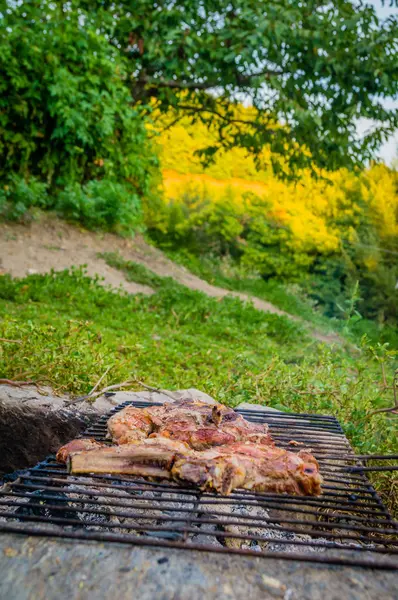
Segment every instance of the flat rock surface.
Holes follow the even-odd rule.
[[[291,561],[168,549],[157,549],[108,544],[29,537],[13,534],[0,534],[0,600],[82,600],[94,598],[103,598],[151,600],[187,600],[256,599],[279,598],[287,600],[397,600],[398,576],[395,572],[358,568],[320,565]]]

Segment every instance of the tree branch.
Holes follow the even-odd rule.
[[[183,115],[179,115],[179,116],[171,121],[171,122],[158,132],[159,133],[161,134],[173,127],[176,124],[183,118]],[[148,135],[148,139],[152,139],[158,135],[156,134],[154,135]]]
[[[3,385],[7,385],[15,387],[20,387],[30,385],[37,385],[36,382],[32,381],[18,381],[6,379],[0,379],[0,384]]]
[[[221,119],[230,123],[242,124],[253,127],[257,129],[265,129],[264,125],[251,120],[240,119],[229,117],[225,115],[214,109],[203,107],[198,107],[190,105],[181,104],[177,105],[177,109],[178,108],[196,113],[205,112],[215,115]],[[272,129],[269,129],[270,132],[276,132]]]
[[[158,88],[160,87],[172,89],[194,89],[205,90],[221,86],[220,81],[204,82],[203,83],[192,81],[186,82],[171,80],[166,80],[158,79],[151,77],[145,76],[138,79],[135,83],[142,84],[146,84]],[[242,84],[250,82],[253,78],[265,76],[268,79],[274,75],[278,76],[283,75],[283,71],[282,71],[268,69],[263,71],[246,75],[238,73],[236,75],[236,80],[237,84]]]
[[[199,89],[204,90],[209,89],[213,87],[216,87],[220,84],[212,83],[186,82],[186,83],[178,81],[170,80],[164,80],[147,77],[143,77],[138,79],[135,83],[149,85],[155,88],[164,87],[162,88],[179,89],[183,90],[186,89]]]

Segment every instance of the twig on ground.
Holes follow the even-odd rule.
[[[111,366],[106,369],[106,370],[89,393],[88,395],[91,396],[95,391],[98,387],[101,382],[106,376],[112,367]]]
[[[381,413],[385,413],[389,412],[394,414],[398,414],[398,404],[395,405],[395,406],[379,409],[376,410],[369,413],[368,416],[368,417]]]
[[[15,340],[3,338],[0,337],[0,342],[11,343],[18,344],[22,344],[22,341],[20,340]]]
[[[90,400],[95,399],[101,396],[105,393],[112,390],[116,390],[125,387],[129,387],[133,385],[139,385],[150,391],[158,393],[162,393],[168,396],[174,400],[177,399],[171,393],[166,390],[161,389],[152,387],[145,384],[139,380],[135,379],[127,380],[126,381],[108,386],[99,391],[93,392],[100,382],[104,377],[106,373],[105,373],[88,395],[83,396],[67,402],[67,404],[75,404],[85,400]]]
[[[155,388],[151,386],[146,385],[146,384],[139,380],[135,380],[135,382],[149,391],[151,391],[157,393],[162,393],[175,400],[175,396],[171,393],[166,390],[159,388]]]
[[[4,384],[16,387],[20,387],[28,385],[35,385],[37,386],[36,382],[32,381],[16,381],[8,379],[0,379],[0,384]]]

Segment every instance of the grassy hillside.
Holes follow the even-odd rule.
[[[133,296],[104,289],[79,270],[43,276],[33,275],[21,280],[12,280],[7,276],[0,277],[0,377],[31,380],[52,385],[55,390],[79,394],[86,393],[109,367],[109,372],[103,381],[105,385],[134,377],[151,385],[174,389],[196,386],[233,407],[243,401],[256,402],[284,410],[333,414],[340,419],[349,438],[358,452],[398,452],[394,417],[391,413],[371,414],[375,410],[392,404],[391,382],[394,356],[384,347],[366,345],[353,355],[341,348],[326,347],[309,338],[301,327],[282,317],[260,312],[236,299],[227,298],[220,301],[189,290],[166,278],[159,277],[138,265],[108,256],[108,260],[121,269],[133,280],[152,285],[158,291],[151,297]],[[376,477],[375,482],[390,507],[396,507],[398,478],[392,473]],[[383,387],[381,362],[389,384]]]

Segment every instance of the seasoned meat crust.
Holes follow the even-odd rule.
[[[109,435],[115,443],[122,444],[144,439],[149,436],[154,437],[164,437],[185,442],[196,451],[241,441],[257,442],[262,444],[273,445],[273,441],[269,434],[267,425],[247,422],[243,417],[224,405],[213,405],[191,400],[184,400],[142,409],[127,407],[110,418],[108,422],[108,429]]]
[[[150,434],[153,429],[152,422],[150,418],[145,412],[144,410],[129,406],[114,414],[108,421],[107,424],[109,436],[115,442],[119,444],[123,444],[144,439]]]

